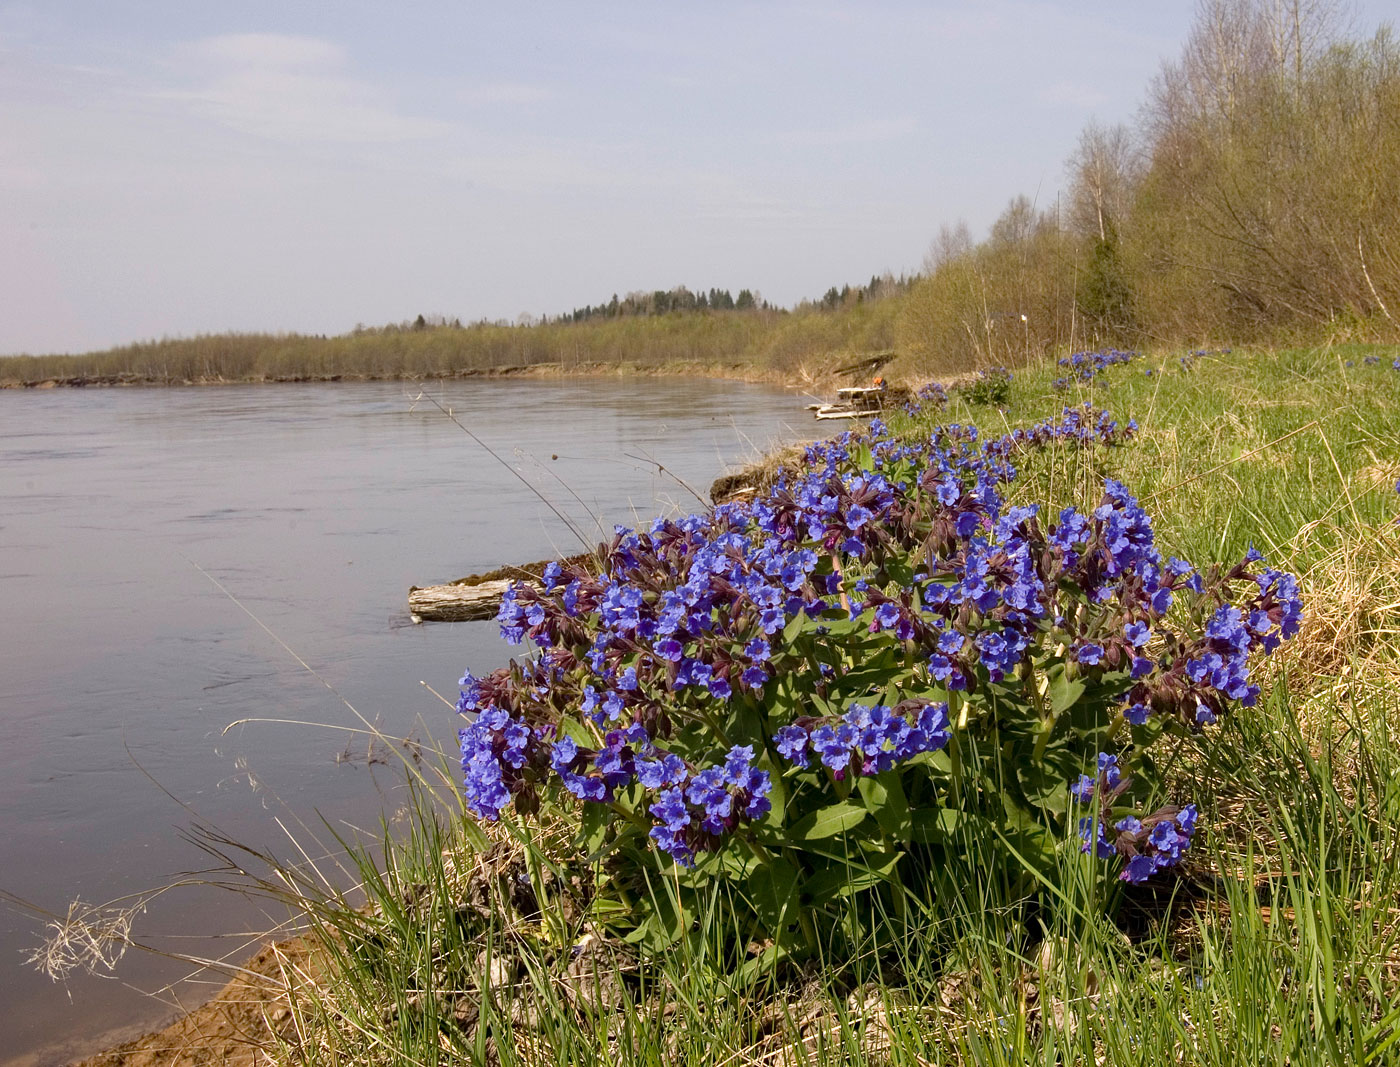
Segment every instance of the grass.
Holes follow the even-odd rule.
[[[463,818],[448,759],[439,780],[417,770],[407,825],[346,847],[354,891],[312,879],[303,867],[272,861],[256,884],[304,913],[318,948],[318,966],[298,972],[272,1061],[314,1067],[350,1064],[744,1065],[881,1063],[918,1065],[1387,1063],[1400,1061],[1400,664],[1400,497],[1400,373],[1389,368],[1396,350],[1313,349],[1204,356],[1185,370],[1171,352],[1110,369],[1103,384],[1056,392],[1054,364],[1018,369],[1005,411],[955,400],[938,418],[998,431],[1088,400],[1140,425],[1138,440],[1118,450],[1055,448],[1027,457],[1019,494],[1052,506],[1095,498],[1105,476],[1122,479],[1149,506],[1163,550],[1202,563],[1239,556],[1250,543],[1303,578],[1307,619],[1302,635],[1268,669],[1262,701],[1182,746],[1172,766],[1173,792],[1199,803],[1203,828],[1185,875],[1148,888],[1103,887],[1074,847],[1063,849],[1058,874],[1036,894],[983,877],[987,843],[968,835],[954,867],[931,872],[907,899],[922,935],[882,955],[853,911],[816,962],[740,980],[715,964],[729,940],[723,896],[683,919],[688,933],[674,953],[653,960],[591,936],[581,918],[593,872],[575,866],[565,825],[478,824]],[[233,870],[251,869],[230,842],[207,841]],[[903,431],[925,433],[933,416],[899,417]]]
[[[882,959],[858,951],[744,988],[704,965],[723,942],[723,901],[693,917],[694,932],[675,956],[643,963],[621,953],[571,953],[585,932],[571,923],[559,849],[507,826],[485,839],[460,819],[431,817],[425,804],[411,832],[356,854],[369,908],[334,895],[320,896],[308,909],[329,963],[300,991],[279,1057],[300,1064],[438,1063],[567,1064],[1065,1064],[1391,1063],[1400,1038],[1397,834],[1400,829],[1400,757],[1381,715],[1364,725],[1340,706],[1320,750],[1298,730],[1289,692],[1281,685],[1253,716],[1235,719],[1204,750],[1191,785],[1213,832],[1196,858],[1192,878],[1158,890],[1122,894],[1112,923],[1099,918],[1090,880],[1071,851],[1061,874],[1053,919],[995,885],[979,886],[977,897],[945,898],[932,881],[914,901],[927,914],[927,938]],[[979,841],[968,840],[963,871],[945,873],[944,883],[976,886]]]

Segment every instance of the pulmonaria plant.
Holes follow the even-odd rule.
[[[1186,371],[1191,370],[1196,362],[1203,358],[1217,357],[1231,354],[1231,348],[1209,350],[1199,349],[1180,356],[1178,362],[1181,370]]]
[[[1010,370],[1000,365],[980,370],[972,380],[960,384],[957,388],[958,392],[968,403],[982,405],[1004,406],[1010,397],[1010,384],[1013,376]]]
[[[1140,884],[1160,871],[1178,864],[1189,847],[1196,828],[1197,810],[1192,804],[1181,807],[1166,805],[1142,819],[1130,814],[1113,821],[1113,803],[1130,788],[1131,778],[1123,774],[1116,755],[1099,752],[1097,777],[1083,775],[1069,788],[1073,799],[1094,812],[1077,819],[1083,853],[1094,852],[1101,860],[1122,856],[1126,861],[1119,874],[1120,880]],[[1105,830],[1111,823],[1114,834],[1111,840]]]
[[[550,565],[540,586],[514,585],[498,616],[506,641],[532,641],[536,654],[482,678],[462,678],[464,802],[479,818],[496,819],[510,806],[528,815],[545,802],[582,804],[581,844],[594,856],[629,854],[637,865],[676,861],[693,876],[748,879],[764,928],[780,941],[793,907],[818,908],[852,892],[851,869],[878,873],[860,884],[884,891],[906,863],[947,848],[952,825],[999,826],[998,840],[1016,838],[1006,862],[1048,863],[1089,805],[1099,805],[1087,824],[1100,855],[1124,857],[1123,877],[1134,881],[1179,860],[1195,829],[1195,809],[1160,808],[1145,817],[1133,808],[1159,788],[1141,757],[1165,735],[1197,732],[1259,693],[1250,679],[1251,660],[1297,632],[1301,609],[1296,581],[1251,554],[1234,566],[1197,569],[1156,550],[1150,518],[1125,487],[1111,480],[1089,508],[1064,508],[1047,523],[1036,506],[1009,502],[1019,461],[1041,448],[1106,448],[1131,440],[1136,428],[1088,406],[986,441],[973,426],[943,426],[921,441],[900,440],[881,423],[808,448],[803,469],[756,499],[616,533],[591,567]],[[1098,759],[1097,777],[1065,785]]]
[[[949,399],[947,392],[941,384],[935,381],[922,386],[915,394],[913,398],[904,404],[904,413],[912,417],[926,412],[930,410],[941,410],[947,406]]]
[[[1067,374],[1052,381],[1052,388],[1061,391],[1068,390],[1074,383],[1085,384],[1104,381],[1107,370],[1110,366],[1129,363],[1140,355],[1135,351],[1124,351],[1116,349],[1109,349],[1101,352],[1078,352],[1059,359],[1056,364],[1067,369]]]

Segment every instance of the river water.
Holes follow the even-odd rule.
[[[455,717],[419,681],[454,699],[463,668],[483,674],[509,656],[492,623],[412,625],[405,609],[406,588],[578,550],[579,539],[507,466],[514,469],[596,543],[604,527],[701,506],[685,485],[702,492],[722,469],[810,431],[801,397],[772,388],[685,379],[568,379],[433,384],[427,388],[478,441],[409,385],[393,383],[0,392],[0,888],[60,915],[75,898],[94,905],[157,888],[211,863],[186,837],[200,819],[237,839],[290,857],[330,840],[321,819],[343,835],[372,830],[400,802],[403,772],[348,728],[361,725],[340,696],[389,735],[452,745]],[[217,976],[181,983],[190,965],[133,950],[108,980],[79,974],[58,986],[23,961],[40,939],[42,922],[18,910],[0,908],[0,1062],[52,1063],[154,1024],[223,983]],[[132,937],[158,950],[207,957],[248,955],[251,939],[287,918],[285,910],[197,886],[157,896],[133,921]],[[269,630],[328,683],[301,667]]]

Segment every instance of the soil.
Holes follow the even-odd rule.
[[[285,974],[306,972],[311,967],[311,950],[304,938],[265,945],[211,1001],[179,1018],[163,1029],[126,1042],[107,1051],[75,1062],[72,1067],[264,1067],[272,1062],[266,1050],[276,1047],[279,1037],[291,1034],[292,1018],[286,995]]]

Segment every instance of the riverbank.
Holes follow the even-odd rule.
[[[610,1010],[606,1025],[551,1001],[553,947],[535,922],[481,933],[457,963],[469,972],[485,952],[529,959],[511,979],[511,997],[551,1016],[547,1050],[561,1042],[576,1051],[616,1027],[641,1035],[633,1052],[623,1041],[592,1054],[619,1063],[675,1052],[673,1062],[779,1062],[789,1036],[817,1063],[845,1062],[872,1047],[892,1062],[1005,1064],[1053,1056],[1128,1062],[1145,1047],[1203,1063],[1267,1062],[1272,1049],[1297,1063],[1327,1060],[1339,1047],[1382,1051],[1394,1045],[1395,955],[1400,939],[1392,903],[1400,878],[1394,835],[1397,798],[1384,784],[1400,772],[1400,754],[1389,731],[1400,667],[1392,617],[1400,590],[1394,524],[1400,458],[1400,371],[1390,369],[1396,349],[1359,348],[1283,352],[1163,353],[1106,366],[1058,386],[1066,371],[1047,362],[1017,373],[1003,405],[973,404],[955,396],[945,409],[895,423],[911,439],[944,422],[977,423],[990,435],[1089,401],[1139,424],[1135,440],[1110,452],[1018,456],[1029,492],[1091,490],[1112,476],[1150,505],[1162,551],[1201,561],[1239,556],[1256,544],[1273,564],[1301,576],[1306,612],[1302,632],[1271,663],[1260,702],[1183,749],[1172,787],[1199,803],[1205,834],[1192,848],[1191,874],[1164,892],[1204,902],[1183,914],[1129,900],[1107,925],[1042,934],[1003,928],[1020,905],[1009,897],[966,917],[944,959],[900,971],[872,987],[814,977],[823,1029],[814,1036],[807,1010],[773,1018],[696,971],[661,964],[661,999]],[[401,992],[390,985],[353,988],[347,971],[325,991],[335,1011],[305,1016],[320,1039],[347,1055],[371,1024],[380,1048],[427,1050],[428,1044],[389,1024],[406,1016]],[[413,854],[398,878],[452,890],[452,878],[426,876],[444,854],[437,841]],[[517,1060],[536,1047],[538,1029],[518,1030]],[[474,856],[465,829],[447,827],[454,846]],[[386,942],[412,929],[386,922],[375,930]],[[1355,1009],[1326,1015],[1340,988]]]
[[[395,382],[428,384],[475,380],[587,378],[661,378],[684,377],[780,386],[797,391],[814,399],[825,399],[838,385],[867,381],[868,361],[860,361],[854,366],[844,364],[823,370],[803,369],[795,374],[741,362],[679,361],[662,364],[587,362],[525,364],[463,370],[433,375],[400,376],[367,374],[345,374],[191,378],[174,380],[126,374],[0,381],[0,390],[45,391],[54,389],[163,388],[246,385],[325,384],[348,382]]]
[[[86,1040],[65,1040],[15,1059],[0,1059],[4,1067],[210,1067],[265,1067],[278,1049],[294,1037],[289,996],[294,988],[305,988],[318,968],[314,942],[306,936],[268,943],[231,970],[238,971],[211,999],[186,1011],[176,1012],[167,1024],[155,1030],[124,1030]]]

